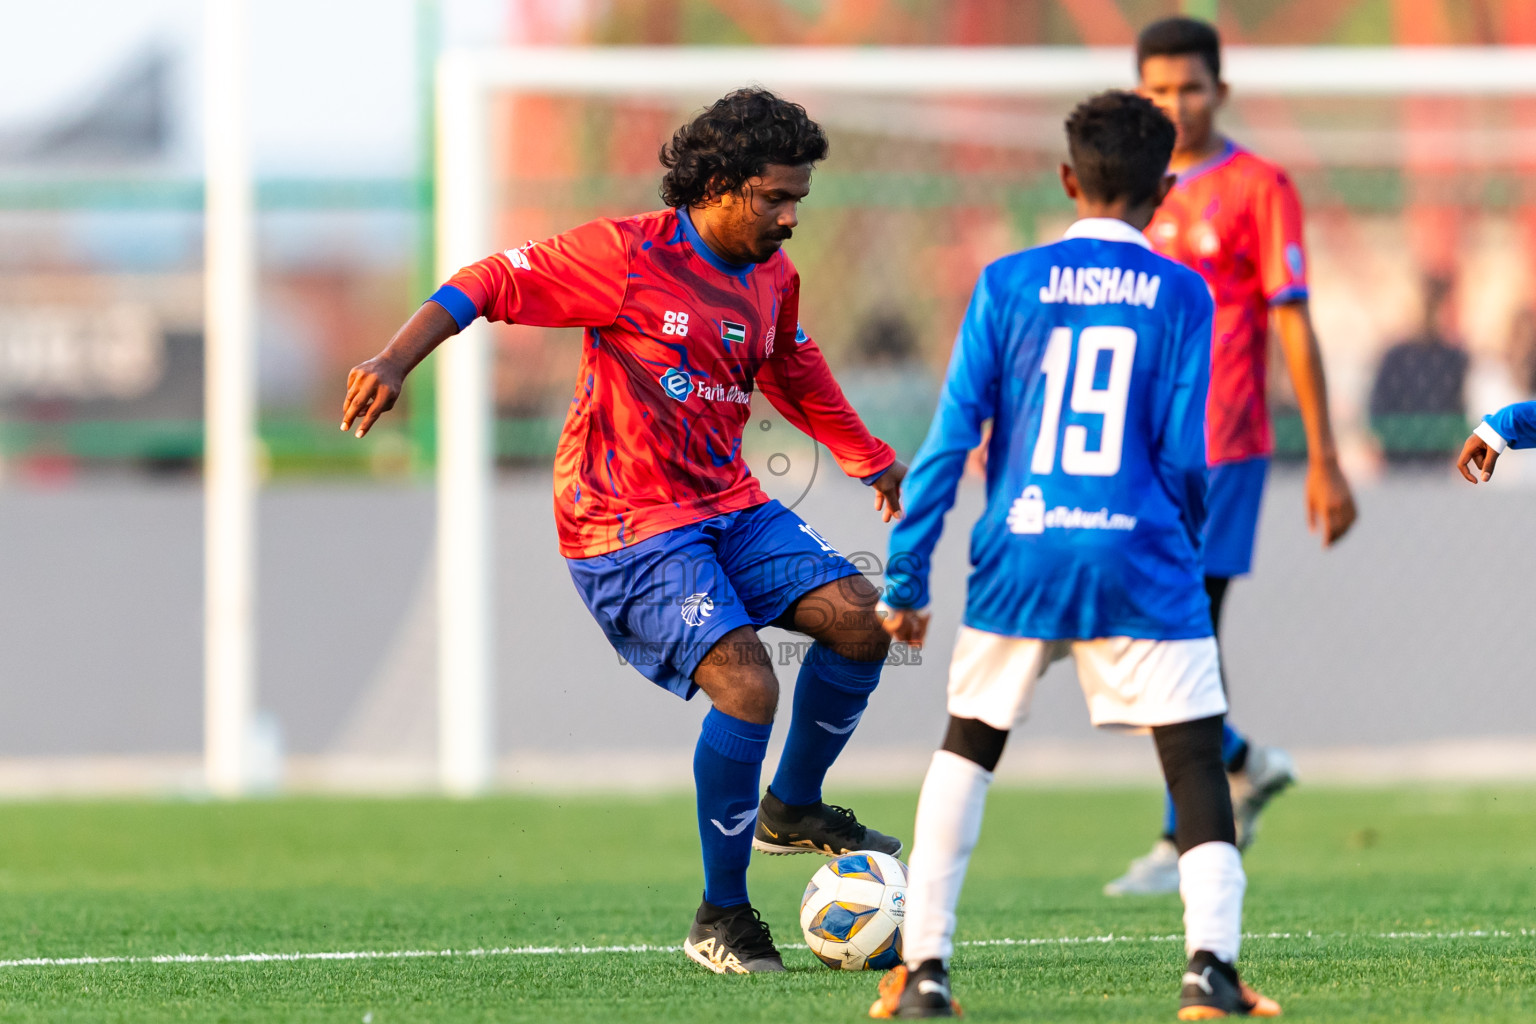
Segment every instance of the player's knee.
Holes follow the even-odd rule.
[[[846,638],[839,642],[831,645],[834,651],[850,661],[884,663],[890,650],[890,636],[877,623],[873,630],[866,630],[855,636]]]
[[[880,592],[862,576],[850,576],[837,581],[844,604],[838,634],[831,645],[836,652],[849,660],[867,662],[883,662],[887,657],[892,640],[884,628],[876,610]]]
[[[1154,727],[1152,731],[1176,814],[1175,843],[1181,853],[1207,842],[1235,843],[1236,837],[1229,788],[1221,755],[1222,715],[1193,721]]]
[[[762,723],[770,723],[774,720],[779,698],[779,684],[771,672],[763,674],[755,674],[742,680],[734,689],[736,700],[744,713],[739,716],[747,720]]]
[[[945,738],[941,749],[967,759],[989,772],[995,771],[1009,734],[1007,730],[998,729],[980,720],[951,716]]]

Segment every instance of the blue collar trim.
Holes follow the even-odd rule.
[[[688,209],[684,207],[677,207],[676,211],[679,223],[688,242],[697,254],[709,265],[723,273],[735,277],[745,277],[755,265],[751,263],[738,264],[723,259],[708,246],[693,224]]]
[[[1199,176],[1216,169],[1231,159],[1238,151],[1238,147],[1229,139],[1224,139],[1224,145],[1219,152],[1194,165],[1178,173],[1177,180],[1179,184],[1183,184]]]

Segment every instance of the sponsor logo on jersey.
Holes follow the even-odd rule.
[[[1039,302],[1081,305],[1122,304],[1154,308],[1160,287],[1160,277],[1117,267],[1077,267],[1052,265],[1048,284],[1039,289]]]
[[[709,401],[721,401],[744,405],[750,404],[750,395],[735,384],[727,386],[719,385],[707,380],[698,380],[694,386],[696,393],[702,398]]]
[[[1045,508],[1041,487],[1032,485],[1025,488],[1020,497],[1012,503],[1007,518],[1007,522],[1011,531],[1016,534],[1043,534]]]
[[[733,344],[744,344],[747,339],[747,330],[745,325],[728,321],[721,321],[721,337],[723,341]]]
[[[699,592],[691,595],[682,602],[680,613],[683,620],[689,627],[696,627],[702,624],[712,613],[714,609],[713,599],[705,592]]]
[[[664,392],[670,397],[680,402],[685,402],[693,390],[692,378],[690,374],[677,368],[671,368],[658,378]]]
[[[666,311],[664,315],[663,333],[668,335],[687,336],[689,328],[689,313],[679,311]]]
[[[1010,507],[1007,517],[1007,525],[1012,533],[1022,535],[1039,535],[1050,529],[1132,531],[1139,520],[1134,516],[1111,512],[1106,508],[1087,510],[1077,507],[1056,506],[1048,509],[1041,488],[1035,484],[1026,487]]]
[[[505,250],[504,254],[515,269],[530,270],[531,265],[527,255],[528,251],[535,247],[537,243],[530,239],[523,247]]]

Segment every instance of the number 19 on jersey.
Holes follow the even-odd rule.
[[[1050,333],[1041,364],[1046,393],[1039,434],[1032,454],[1031,472],[1042,475],[1053,472],[1060,442],[1062,471],[1073,476],[1114,476],[1120,469],[1128,399],[1137,339],[1133,328],[1113,325],[1083,327],[1076,339],[1076,366],[1072,378],[1070,409],[1073,413],[1102,415],[1099,448],[1088,450],[1088,427],[1074,423],[1061,430],[1061,417],[1074,350],[1073,329],[1059,326]],[[1107,380],[1102,388],[1095,386],[1102,353],[1110,353]]]

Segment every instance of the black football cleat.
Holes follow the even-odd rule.
[[[951,995],[948,973],[942,961],[937,959],[929,959],[910,971],[905,965],[898,966],[883,976],[879,984],[879,997],[870,1008],[868,1017],[876,1019],[915,1019],[961,1017],[962,1011]]]
[[[1183,977],[1180,998],[1179,1020],[1190,1021],[1220,1019],[1232,1016],[1277,1017],[1281,1015],[1279,1003],[1260,994],[1242,982],[1233,966],[1224,962],[1208,951],[1198,950],[1190,960]]]
[[[902,841],[861,824],[850,809],[824,803],[793,807],[785,804],[769,790],[764,793],[759,807],[753,842],[754,849],[765,854],[778,855],[814,853],[835,857],[858,851],[873,851],[896,856],[902,849]]]
[[[786,971],[781,958],[774,944],[768,926],[763,923],[757,911],[748,904],[725,908],[702,902],[684,945],[684,950],[691,959],[717,974],[742,974]]]

